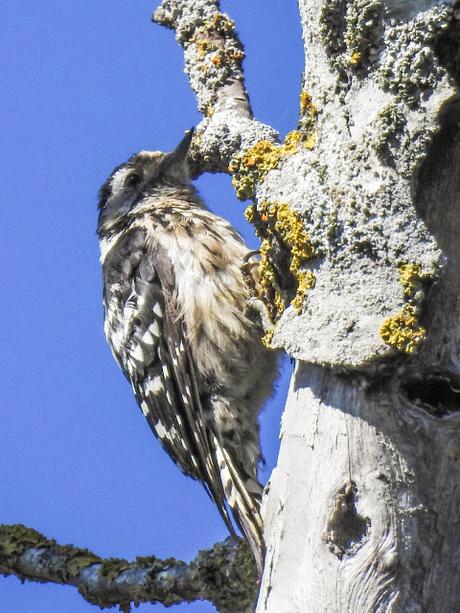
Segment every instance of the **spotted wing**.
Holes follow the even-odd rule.
[[[108,255],[104,263],[104,299],[106,316],[105,333],[115,357],[131,383],[140,407],[154,433],[170,456],[186,474],[202,481],[211,497],[215,501],[226,524],[233,534],[233,530],[224,502],[224,495],[217,460],[210,448],[210,442],[199,394],[195,370],[184,324],[175,300],[175,278],[170,261],[162,250],[148,248],[143,230],[137,229],[126,233]]]

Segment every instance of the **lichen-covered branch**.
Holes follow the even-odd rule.
[[[247,149],[260,140],[277,141],[277,133],[270,127],[257,121],[253,117],[248,95],[245,88],[242,64],[244,56],[243,47],[237,35],[234,22],[220,10],[219,0],[164,0],[154,13],[153,20],[157,23],[175,30],[177,40],[184,50],[185,70],[189,78],[191,86],[196,95],[198,108],[204,117],[197,130],[192,153],[195,174],[205,171],[228,172],[229,163],[235,153]]]
[[[167,606],[174,604],[199,600],[210,600],[221,613],[232,613],[246,610],[254,600],[257,588],[257,574],[252,556],[244,540],[236,543],[230,539],[215,545],[212,549],[200,551],[189,564],[173,558],[162,560],[155,557],[139,557],[133,562],[117,558],[103,559],[90,551],[69,545],[62,546],[34,530],[20,525],[1,525],[0,530],[0,574],[17,576],[21,580],[58,583],[76,587],[85,600],[102,608],[108,608],[118,605],[122,611],[129,612],[131,604],[147,603],[161,603]]]

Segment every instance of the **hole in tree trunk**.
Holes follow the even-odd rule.
[[[401,390],[410,402],[422,408],[433,416],[442,417],[460,411],[460,389],[455,386],[449,377],[440,375],[429,375],[422,378],[413,379],[401,386]]]
[[[356,503],[358,496],[358,492],[355,482],[350,482],[343,487],[338,493],[335,501],[334,510],[329,520],[324,540],[328,544],[330,551],[340,559],[354,555],[361,547],[364,543],[368,535],[371,524],[370,519],[359,514],[356,508]]]

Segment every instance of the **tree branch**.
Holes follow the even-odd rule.
[[[75,586],[87,602],[106,608],[118,605],[122,611],[129,612],[131,603],[137,605],[141,603],[161,603],[166,606],[183,602],[207,600],[213,603],[220,612],[225,613],[248,610],[255,598],[257,586],[257,573],[252,556],[245,541],[236,542],[229,538],[222,543],[216,543],[212,549],[200,551],[189,564],[173,558],[162,560],[155,557],[139,557],[133,562],[115,558],[103,559],[90,551],[69,545],[60,545],[36,531],[21,525],[1,525],[0,530],[0,573],[4,575],[15,575],[22,581],[50,582]]]
[[[260,140],[276,141],[278,135],[272,128],[255,120],[253,117],[248,95],[245,88],[242,61],[244,57],[243,47],[236,33],[234,22],[225,14],[220,11],[220,4],[218,0],[164,0],[152,17],[156,23],[175,30],[177,40],[184,50],[185,71],[189,78],[191,87],[196,94],[198,109],[205,116],[198,128],[191,156],[195,175],[205,171],[218,172],[228,172],[229,162],[236,152],[247,149]]]

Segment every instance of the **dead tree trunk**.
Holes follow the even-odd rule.
[[[317,256],[310,262],[316,285],[308,291],[301,316],[292,307],[284,311],[274,331],[273,344],[283,347],[298,360],[283,421],[281,451],[265,503],[267,561],[257,611],[261,613],[407,611],[457,612],[459,599],[460,417],[459,303],[460,265],[460,153],[458,96],[460,15],[453,2],[416,1],[300,0],[307,61],[304,88],[314,119],[315,146],[287,158],[277,173],[269,174],[257,191],[258,201],[283,201],[300,213]]]

